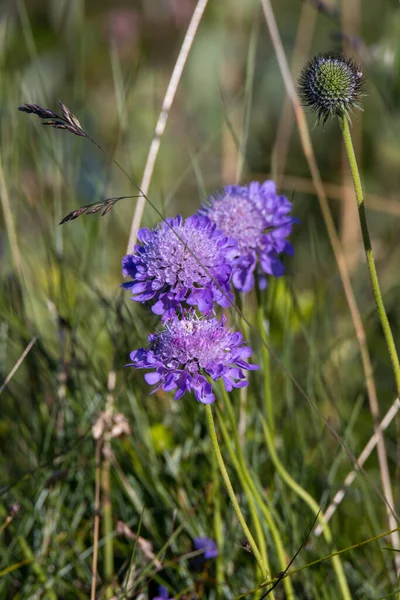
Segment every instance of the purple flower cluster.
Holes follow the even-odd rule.
[[[215,303],[227,308],[234,298],[230,290],[230,283],[232,272],[232,262],[238,254],[237,243],[219,230],[209,217],[194,215],[184,221],[180,216],[167,220],[151,231],[145,227],[138,232],[138,238],[141,243],[135,246],[134,253],[123,257],[123,274],[133,279],[122,286],[131,291],[133,300],[152,303],[152,311],[158,315],[171,316],[182,309],[184,305],[195,306],[203,313],[211,312]]]
[[[293,255],[293,247],[287,240],[296,219],[289,216],[292,204],[283,196],[277,195],[274,181],[267,181],[261,184],[254,182],[247,186],[228,186],[200,209],[199,213],[183,220],[181,216],[168,219],[152,230],[145,228],[138,232],[138,242],[132,253],[123,258],[123,274],[130,279],[122,285],[131,291],[133,300],[148,304],[154,313],[162,316],[164,327],[160,332],[149,336],[149,346],[131,352],[131,367],[150,370],[145,375],[146,382],[165,391],[176,390],[174,399],[179,399],[187,392],[193,392],[196,399],[205,404],[215,401],[211,382],[221,378],[227,391],[247,385],[244,371],[258,369],[246,361],[252,350],[244,344],[241,334],[232,332],[225,327],[225,318],[218,320],[213,313],[216,304],[226,309],[233,301],[231,285],[245,293],[254,287],[256,273],[260,287],[266,286],[266,275],[281,276],[285,271],[279,256],[284,253]],[[203,316],[199,317],[195,311],[196,307]]]
[[[259,366],[249,364],[246,360],[251,354],[251,349],[244,344],[241,332],[233,333],[225,327],[225,316],[220,320],[213,317],[198,318],[192,310],[179,317],[176,315],[167,322],[161,332],[149,336],[149,346],[133,351],[130,356],[131,360],[130,366],[153,370],[144,376],[148,384],[156,386],[153,392],[161,387],[165,391],[177,390],[174,399],[179,399],[187,392],[193,392],[197,400],[205,404],[212,403],[215,399],[208,376],[213,380],[222,378],[227,391],[247,385],[243,370],[254,370]]]
[[[253,288],[255,283],[254,275],[257,265],[259,265],[260,286],[265,287],[266,283],[265,274],[277,277],[284,275],[284,267],[278,256],[283,253],[293,255],[293,247],[286,239],[292,231],[292,225],[298,221],[289,215],[292,205],[286,197],[276,194],[276,187],[274,181],[267,181],[263,183],[253,182],[246,186],[233,185],[227,186],[219,193],[210,197],[210,202],[199,210],[200,214],[207,215],[217,226],[221,231],[227,233],[237,241],[240,255],[233,262],[233,284],[239,291],[248,292]]]

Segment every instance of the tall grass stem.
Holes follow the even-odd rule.
[[[274,413],[271,389],[270,372],[270,354],[265,344],[261,344],[261,350],[263,373],[265,411],[271,433],[274,437],[275,431],[275,424]],[[265,320],[263,307],[260,296],[260,293],[258,293],[257,319],[259,332],[261,332],[263,338],[268,342],[268,324]]]
[[[363,466],[373,450],[382,438],[383,433],[393,420],[400,409],[400,399],[397,398],[386,414],[359,456],[355,468],[350,471],[346,477],[341,488],[336,493],[333,499],[323,515],[326,522],[330,520],[337,508],[342,501],[348,489],[352,484],[356,477],[359,471],[359,466]],[[395,542],[399,539],[398,531],[392,531],[391,535],[394,547],[398,546]],[[314,531],[314,536],[321,535],[323,527],[319,524]],[[393,519],[395,524],[400,518]],[[394,526],[393,530],[397,529]]]
[[[254,556],[264,579],[268,576],[268,572],[256,543],[247,525],[235,495],[220,449],[215,428],[214,418],[213,417],[211,405],[205,405],[208,428],[213,448],[216,457],[217,463],[230,499],[244,534],[249,543]]]
[[[90,600],[96,600],[97,567],[98,563],[99,532],[100,528],[100,507],[101,473],[101,463],[102,439],[96,440],[95,463],[95,491],[94,514],[93,544],[92,567],[91,592]]]
[[[47,581],[48,581],[46,572],[43,569],[41,565],[39,560],[37,560],[33,551],[29,545],[25,537],[19,534],[16,539],[23,555],[25,559],[31,561],[31,567],[35,575],[41,583],[45,586]],[[51,600],[57,600],[57,596],[53,589],[47,589],[42,597]]]
[[[317,519],[323,528],[322,532],[327,543],[332,544],[332,535],[329,527],[324,520],[317,502],[312,497],[302,486],[296,482],[281,463],[276,452],[271,433],[267,424],[263,418],[262,423],[266,442],[270,455],[272,461],[278,473],[285,482],[311,509],[314,515],[317,515]],[[333,565],[341,592],[344,600],[351,600],[351,595],[341,561],[337,555],[332,558]]]
[[[164,132],[168,118],[182,74],[185,65],[196,34],[206,7],[209,0],[198,0],[191,19],[170,79],[156,126],[154,135],[147,158],[142,181],[140,187],[143,192],[143,197],[138,199],[131,227],[127,249],[127,254],[133,248],[143,215],[146,199],[159,150],[161,142],[161,138]]]
[[[107,585],[105,593],[105,598],[110,599],[114,596],[112,582],[114,575],[114,553],[113,524],[111,494],[111,458],[112,454],[111,447],[111,441],[112,437],[111,433],[112,421],[114,410],[114,397],[113,393],[115,388],[116,376],[114,369],[109,372],[108,381],[108,389],[105,414],[109,429],[105,434],[103,449],[102,476],[101,474],[102,492],[103,530],[104,540],[104,578]]]
[[[231,426],[236,448],[235,452],[228,432],[222,418],[219,419],[222,434],[233,464],[236,470],[248,497],[252,495],[260,509],[274,541],[280,565],[282,571],[286,570],[288,560],[279,531],[275,524],[274,520],[269,507],[263,498],[252,478],[244,460],[242,448],[239,441],[235,417],[229,396],[222,385],[221,390],[225,406],[228,412],[228,416]],[[294,592],[292,584],[289,579],[284,579],[284,586],[288,600],[295,600]],[[272,598],[272,592],[270,594]]]
[[[216,558],[216,589],[217,599],[222,598],[223,597],[222,588],[224,581],[224,546],[223,523],[221,511],[221,504],[220,481],[218,470],[218,466],[215,454],[212,454],[213,484],[213,503],[214,507],[213,514],[213,518],[214,534],[218,550],[218,555]]]

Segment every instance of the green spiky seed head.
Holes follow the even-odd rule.
[[[339,52],[320,53],[310,60],[303,69],[298,80],[298,92],[303,105],[308,107],[317,113],[318,120],[325,123],[329,117],[349,118],[349,114],[353,108],[361,109],[358,102],[362,94],[364,80],[360,67],[351,59]]]

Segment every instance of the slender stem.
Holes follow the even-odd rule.
[[[397,394],[400,395],[400,364],[390,324],[386,312],[378,279],[367,222],[362,186],[351,137],[348,121],[344,116],[341,121],[341,127],[346,151],[348,158],[356,195],[363,242],[374,296],[377,308],[378,316],[380,320],[391,360],[396,384]]]
[[[103,525],[104,545],[104,578],[107,585],[105,592],[105,597],[110,600],[114,595],[113,589],[114,565],[114,556],[113,523],[111,495],[111,438],[111,430],[114,407],[114,398],[113,394],[115,386],[116,376],[114,369],[109,372],[107,385],[108,391],[106,399],[105,416],[106,422],[109,429],[105,434],[104,438],[102,471],[101,476],[102,498]]]
[[[232,441],[224,421],[221,411],[217,409],[218,420],[223,438],[229,454],[232,464],[238,475],[240,482],[248,500],[250,511],[254,525],[257,543],[264,563],[269,573],[271,572],[266,549],[266,542],[264,532],[261,523],[260,517],[257,510],[254,495],[251,490],[247,479],[245,469],[243,469],[237,456],[241,453],[241,448],[238,452],[233,446]],[[255,600],[262,595],[259,591],[255,596]],[[276,599],[272,591],[270,594],[272,600]],[[235,446],[237,447],[237,442],[235,442]],[[286,564],[282,567],[285,568]]]
[[[141,221],[154,168],[161,142],[161,138],[164,132],[169,114],[170,109],[173,103],[180,79],[204,12],[209,0],[198,0],[191,19],[169,82],[157,123],[154,136],[150,147],[140,188],[144,190],[143,197],[138,200],[132,223],[127,250],[128,254],[133,247]]]
[[[93,546],[92,569],[91,594],[91,600],[96,600],[97,565],[98,561],[98,548],[99,540],[100,518],[100,496],[101,464],[102,439],[96,441],[96,461],[95,488],[94,519]]]
[[[358,457],[354,468],[348,474],[344,480],[342,487],[336,493],[323,515],[326,522],[329,521],[344,498],[347,491],[354,481],[361,468],[369,457],[375,447],[379,444],[379,440],[383,440],[383,433],[391,423],[400,409],[400,398],[396,399],[380,423],[375,429],[373,436],[371,437],[361,453]],[[398,531],[392,531],[392,542],[394,549],[400,545],[396,542],[399,538]],[[316,537],[323,531],[320,525],[313,531]],[[397,521],[392,514],[394,523],[400,520],[397,516]],[[390,505],[394,506],[393,499]]]
[[[234,450],[230,436],[224,423],[222,418],[219,418],[219,422],[222,434],[229,453],[230,457],[245,490],[247,496],[252,495],[260,509],[266,524],[270,531],[275,544],[281,570],[285,570],[289,560],[285,552],[278,528],[276,526],[269,507],[256,486],[245,464],[242,450],[238,442],[238,433],[234,414],[229,397],[225,389],[221,386],[222,394],[230,422],[236,447],[236,451]],[[284,581],[285,592],[288,600],[294,600],[295,596],[292,584],[288,577]],[[271,600],[274,592],[270,592]],[[217,414],[220,416],[220,410]]]
[[[268,573],[257,546],[244,518],[238,503],[220,450],[215,428],[211,405],[206,405],[207,424],[213,448],[219,468],[229,496],[242,529],[250,545],[252,551],[264,578],[268,577]]]
[[[104,547],[104,578],[107,586],[105,592],[105,596],[108,600],[113,597],[112,581],[114,574],[114,558],[113,539],[112,535],[113,531],[112,513],[112,509],[110,489],[110,464],[109,460],[103,459],[102,476],[102,501],[103,523]]]
[[[325,185],[322,181],[315,156],[304,111],[298,100],[294,82],[288,65],[283,46],[270,0],[260,0],[262,5],[270,35],[288,97],[290,98],[293,108],[303,152],[309,167],[314,189],[318,199],[321,211],[338,268],[344,291],[350,312],[359,346],[370,406],[377,408],[378,404],[372,366],[367,344],[366,335],[360,311],[355,296],[351,281],[348,267],[335,226],[325,191]],[[329,422],[323,419],[326,426],[329,431],[346,452],[351,461],[356,464],[356,460],[343,440],[337,437],[335,430],[331,428]],[[380,499],[386,503],[386,507],[392,514],[392,510],[384,496],[368,477],[362,467],[361,470],[364,477],[374,489]],[[296,383],[292,380],[298,390],[302,393]],[[385,496],[389,497],[385,490]]]
[[[218,465],[214,453],[212,456],[213,480],[213,500],[214,508],[213,515],[214,535],[219,552],[216,561],[216,589],[217,599],[224,597],[222,588],[224,581],[224,565],[223,544],[224,542],[222,526],[221,505],[220,484],[220,480],[218,472]]]
[[[248,404],[248,387],[244,387],[240,389],[240,406],[238,427],[238,431],[240,443],[241,447],[243,447],[245,442],[245,434],[247,427],[247,416],[250,411]],[[242,292],[241,296],[242,300],[242,306],[241,310],[247,317],[248,313],[248,295]],[[249,339],[250,335],[250,329],[247,323],[243,322],[242,327],[243,334],[245,339]]]
[[[262,423],[267,446],[273,463],[279,474],[288,486],[311,508],[322,528],[322,532],[327,543],[332,544],[332,535],[329,527],[320,511],[319,505],[309,493],[295,481],[282,464],[279,459],[275,449],[272,437],[267,424],[263,418]],[[346,600],[351,600],[351,595],[341,561],[338,556],[334,556],[332,560],[334,569],[338,580],[338,583],[342,593],[342,597]]]
[[[387,531],[378,535],[353,545],[331,553],[323,557],[317,559],[302,566],[298,568],[289,570],[283,577],[283,582],[287,578],[289,578],[296,574],[306,570],[316,565],[329,560],[336,556],[343,554],[352,550],[357,549],[365,545],[391,535],[394,532],[400,530],[400,527],[393,530]],[[255,591],[260,588],[256,587],[238,597],[241,598],[255,592]],[[280,576],[280,573],[271,580],[264,585],[266,585],[277,580]],[[384,598],[388,598],[392,596],[387,596]]]
[[[47,576],[40,563],[28,543],[25,537],[20,535],[16,538],[19,546],[25,559],[30,561],[32,570],[42,585],[46,588]],[[57,596],[53,589],[47,589],[46,590],[42,597],[44,598],[48,598],[48,600],[57,600]]]
[[[225,406],[228,411],[228,416],[231,424],[234,440],[236,447],[236,455],[237,461],[234,462],[234,465],[242,482],[249,504],[250,511],[252,516],[256,533],[257,541],[263,561],[269,572],[270,570],[266,548],[266,542],[252,494],[251,494],[248,482],[248,474],[244,460],[242,446],[239,429],[237,426],[232,406],[227,392],[224,386],[222,384],[220,387],[224,401]],[[223,437],[226,438],[225,434],[227,432],[219,411],[218,413],[221,429],[224,428]]]
[[[261,350],[263,367],[264,397],[267,420],[268,420],[269,427],[273,435],[275,431],[275,424],[270,379],[270,356],[269,351],[266,346],[262,343]],[[258,294],[257,320],[259,330],[263,338],[268,342],[268,334],[265,321],[264,320],[264,313],[262,303]]]
[[[374,296],[377,308],[378,315],[384,334],[391,361],[396,384],[397,394],[400,397],[400,368],[399,359],[391,328],[384,305],[377,274],[368,227],[362,186],[352,140],[348,120],[344,116],[341,121],[341,128],[356,195],[363,242]],[[392,530],[396,522],[395,514],[393,510],[394,502],[390,479],[386,450],[383,436],[382,434],[378,440],[378,457],[388,517],[389,526]],[[371,410],[374,420],[374,427],[376,431],[378,424],[379,409],[373,396],[374,403],[370,402]],[[400,575],[400,556],[395,552],[394,559],[397,574]],[[393,546],[397,549],[399,548],[399,535],[396,531],[392,537]]]

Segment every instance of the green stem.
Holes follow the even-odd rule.
[[[392,332],[383,301],[381,290],[379,284],[371,243],[366,216],[365,206],[362,187],[348,122],[345,116],[341,121],[341,127],[345,146],[357,199],[359,216],[364,247],[374,296],[377,308],[378,316],[380,320],[391,360],[396,383],[397,395],[400,395],[400,364]]]
[[[41,584],[46,587],[47,577],[45,572],[42,568],[39,562],[35,556],[31,548],[25,538],[21,535],[17,536],[17,541],[24,556],[26,560],[31,561],[31,568]],[[45,599],[46,597],[50,600],[57,600],[57,596],[55,592],[51,589],[46,589],[46,590],[43,596]]]
[[[321,524],[323,536],[328,544],[332,544],[332,535],[329,527],[320,511],[319,505],[309,493],[294,480],[282,464],[279,459],[275,449],[272,437],[267,424],[263,418],[262,422],[264,434],[271,459],[278,473],[289,487],[310,507],[312,511],[317,517],[317,521]],[[337,555],[332,558],[333,565],[344,600],[351,600],[351,595],[341,561]]]
[[[270,429],[273,435],[275,431],[275,424],[270,379],[270,353],[264,342],[263,344],[262,342],[261,349],[263,367],[264,397],[266,414]],[[259,331],[263,339],[268,341],[268,337],[264,320],[264,313],[262,303],[258,297],[257,318]]]
[[[254,525],[257,544],[264,564],[268,572],[270,572],[269,563],[266,548],[266,541],[261,523],[254,499],[249,487],[247,478],[248,474],[244,462],[240,437],[228,395],[223,385],[221,385],[222,394],[224,398],[224,402],[229,411],[230,422],[234,421],[233,431],[236,448],[236,456],[232,448],[232,444],[230,443],[228,433],[220,411],[217,412],[219,422],[225,443],[228,441],[228,450],[234,466],[237,472],[248,501],[251,515]],[[271,593],[271,600],[275,597]]]
[[[220,480],[218,473],[218,465],[214,453],[212,456],[213,480],[213,497],[214,509],[213,513],[214,535],[219,552],[216,561],[216,589],[217,599],[222,598],[223,594],[222,588],[224,581],[224,560],[223,545],[224,541],[222,525],[221,509]]]
[[[242,513],[236,498],[222,455],[220,450],[216,433],[212,410],[210,405],[206,405],[207,423],[212,444],[218,465],[230,499],[238,519],[246,538],[249,543],[254,556],[260,569],[264,579],[268,578],[268,573],[261,556],[260,552],[248,527]]]
[[[112,502],[111,499],[111,442],[112,438],[111,431],[111,426],[114,408],[114,399],[113,392],[115,384],[115,372],[113,369],[109,372],[108,381],[108,391],[106,399],[105,415],[106,421],[110,429],[105,433],[103,452],[102,479],[102,500],[103,522],[104,548],[104,579],[106,583],[105,598],[110,599],[114,597],[113,585],[114,571],[114,551],[113,528]]]
[[[286,554],[277,528],[269,508],[260,493],[250,475],[244,461],[242,450],[238,442],[238,435],[235,418],[228,394],[225,389],[221,386],[222,394],[224,398],[224,403],[228,411],[228,414],[231,425],[236,448],[235,452],[232,443],[231,438],[223,421],[220,411],[218,412],[221,431],[231,459],[241,481],[243,487],[248,498],[253,497],[258,505],[265,520],[265,522],[270,531],[275,544],[281,570],[285,570],[289,560]],[[288,600],[294,600],[295,596],[292,584],[288,577],[284,581],[285,592]],[[270,592],[271,600],[274,592]]]

